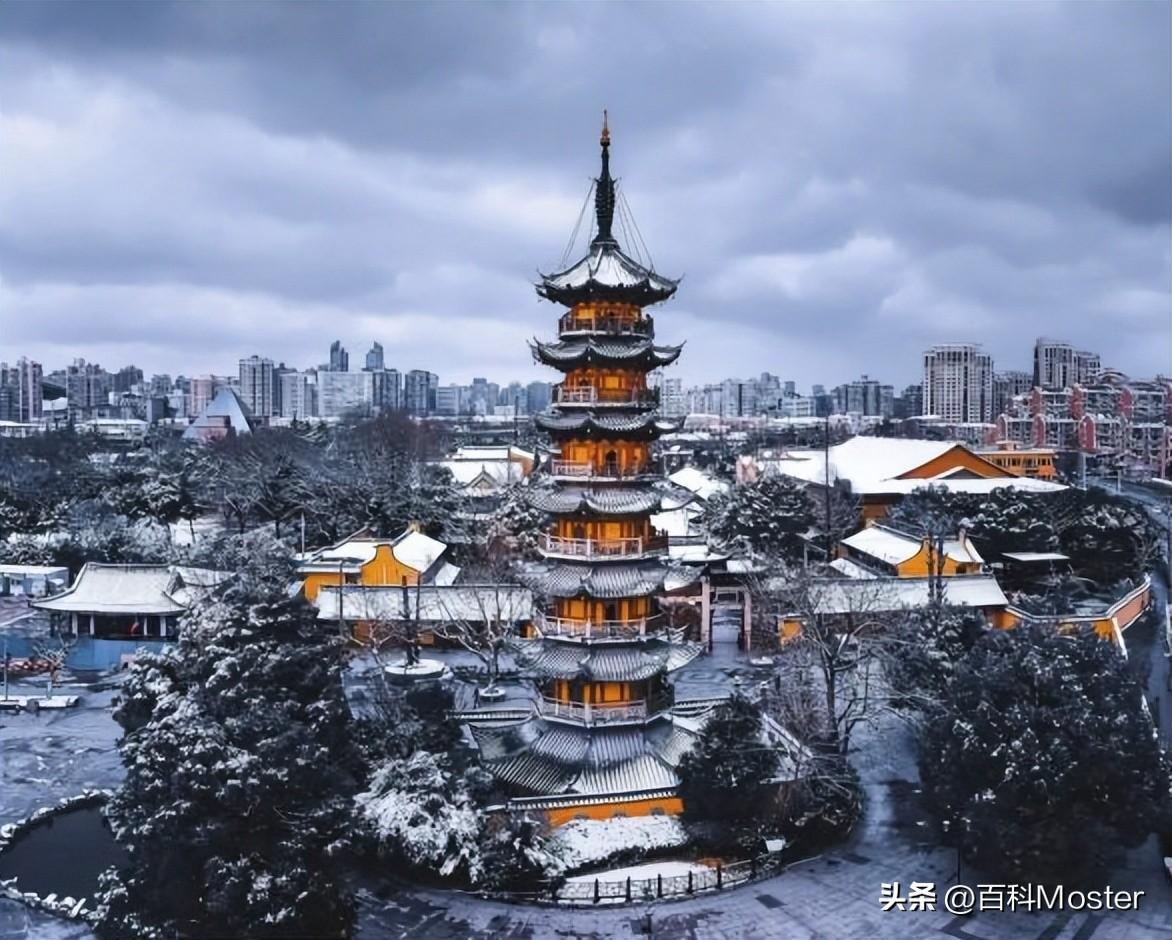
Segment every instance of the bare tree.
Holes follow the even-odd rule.
[[[780,644],[775,688],[794,687],[806,689],[803,695],[809,700],[809,688],[820,693],[823,733],[828,749],[844,756],[849,752],[852,733],[859,726],[894,708],[881,666],[893,640],[889,628],[897,613],[882,580],[818,577],[818,570],[775,570],[755,580],[752,589],[762,625],[772,623],[775,631],[786,621],[797,629]]]
[[[533,597],[529,590],[520,585],[515,576],[515,561],[501,539],[484,543],[474,542],[476,555],[470,566],[474,580],[436,590],[436,597],[443,619],[434,629],[435,636],[456,644],[477,656],[486,667],[489,682],[481,694],[496,694],[500,670],[500,658],[511,639],[518,635],[521,625],[532,620],[534,609]]]

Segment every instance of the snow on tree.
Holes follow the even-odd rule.
[[[796,560],[802,557],[802,535],[809,530],[814,520],[811,503],[803,486],[783,477],[765,476],[754,482],[735,486],[726,494],[715,495],[708,502],[701,520],[711,537],[724,547],[764,558]]]
[[[481,869],[478,882],[481,886],[497,891],[534,892],[550,881],[556,881],[566,868],[560,843],[551,837],[548,824],[540,817],[521,812],[493,813],[485,818],[481,838]]]
[[[679,789],[687,816],[703,819],[740,819],[754,815],[758,811],[757,803],[780,764],[779,754],[773,749],[761,746],[762,718],[757,706],[740,695],[716,707],[705,726],[698,742],[682,759],[678,767]]]
[[[960,662],[979,637],[984,627],[970,611],[947,604],[947,586],[945,581],[944,594],[923,607],[910,609],[897,616],[888,631],[889,641],[884,647],[883,661],[885,674],[899,705],[922,710],[933,706],[946,689]]]
[[[340,855],[349,839],[355,753],[350,744],[349,716],[341,689],[341,642],[320,632],[312,608],[287,592],[292,573],[284,556],[254,556],[218,593],[200,600],[183,618],[178,646],[141,656],[128,677],[116,718],[125,731],[120,747],[127,778],[106,809],[116,838],[127,847],[131,863],[121,871],[107,873],[98,929],[103,936],[271,937],[348,935],[354,912],[339,875]]]
[[[923,734],[920,768],[926,796],[948,837],[970,861],[989,872],[1030,881],[1076,877],[1094,865],[1100,850],[1139,843],[1148,835],[1168,797],[1168,768],[1142,704],[1142,692],[1117,648],[1089,632],[1065,635],[1044,627],[1021,627],[1010,631],[988,631],[965,658]]]
[[[475,883],[482,873],[479,845],[481,809],[476,806],[465,782],[448,771],[443,757],[420,749],[406,758],[391,758],[375,770],[365,791],[356,796],[356,803],[379,844],[380,853],[416,868],[446,877],[459,875]]]
[[[487,536],[489,543],[502,541],[517,558],[534,559],[538,557],[537,548],[540,534],[547,528],[549,521],[548,515],[532,506],[526,497],[527,489],[523,484],[514,483],[505,488],[501,501],[488,524]]]

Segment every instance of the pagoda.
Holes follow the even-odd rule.
[[[542,561],[528,566],[521,576],[545,604],[535,619],[533,635],[513,642],[518,664],[532,676],[537,694],[534,713],[522,722],[472,727],[484,765],[515,796],[509,805],[543,810],[554,825],[582,816],[591,818],[680,812],[675,766],[694,741],[697,725],[672,713],[675,698],[668,675],[694,658],[702,648],[670,628],[655,599],[695,580],[696,573],[668,564],[668,537],[654,528],[651,515],[683,506],[693,497],[654,472],[652,442],[679,424],[657,416],[658,395],[647,383],[648,372],[676,361],[682,347],[655,344],[653,319],[644,310],[673,296],[678,284],[625,254],[615,236],[616,188],[609,169],[610,134],[604,117],[601,145],[601,174],[595,181],[596,234],[585,257],[559,273],[544,275],[536,286],[539,296],[569,309],[560,317],[558,341],[532,343],[534,358],[565,375],[554,391],[552,412],[534,418],[557,444],[557,455],[529,488],[528,500],[554,520],[538,542]]]

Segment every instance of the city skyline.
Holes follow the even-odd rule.
[[[358,356],[377,338],[398,369],[443,367],[449,382],[496,374],[525,382],[541,375],[524,351],[549,309],[532,301],[530,258],[555,269],[593,169],[581,153],[606,105],[641,231],[689,288],[658,325],[665,340],[691,339],[688,384],[772,370],[805,386],[871,373],[898,387],[917,380],[919,352],[939,342],[980,342],[1001,367],[1026,370],[1031,337],[1056,334],[1137,376],[1165,370],[1172,350],[1167,162],[1172,139],[1166,96],[1151,94],[1169,67],[1167,6],[1138,4],[1119,16],[1094,6],[825,8],[799,4],[758,10],[687,6],[662,23],[653,8],[514,8],[453,18],[424,7],[345,8],[326,18],[312,8],[251,7],[243,16],[275,41],[245,50],[216,7],[104,8],[65,19],[10,5],[2,14],[0,77],[7,89],[0,168],[0,359],[26,355],[49,368],[80,356],[109,366],[138,361],[159,372],[217,373],[251,352],[305,366],[319,363],[322,325]],[[666,60],[676,38],[694,54]],[[666,29],[674,42],[648,43]]]

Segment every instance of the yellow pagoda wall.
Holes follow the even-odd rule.
[[[598,330],[631,327],[641,320],[642,316],[641,308],[635,304],[606,301],[598,302],[579,302],[562,319],[561,326],[562,330]]]
[[[622,801],[589,805],[563,807],[546,811],[546,817],[550,825],[555,827],[563,825],[577,819],[605,820],[619,816],[642,816],[651,815],[657,811],[665,815],[680,815],[683,811],[683,801],[677,796],[667,796],[642,800]]]
[[[591,440],[587,441],[571,440],[563,444],[561,450],[561,460],[592,465],[596,472],[601,472],[608,462],[607,457],[613,453],[614,463],[621,471],[628,472],[647,469],[650,461],[650,447],[647,443],[615,440]]]
[[[600,621],[605,620],[632,620],[653,615],[650,597],[622,598],[608,601],[576,597],[557,599],[554,604],[555,616],[568,619]],[[608,614],[608,604],[612,609]]]
[[[654,534],[648,517],[639,517],[616,520],[564,517],[557,520],[552,533],[562,538],[610,539],[631,538],[649,538]]]

